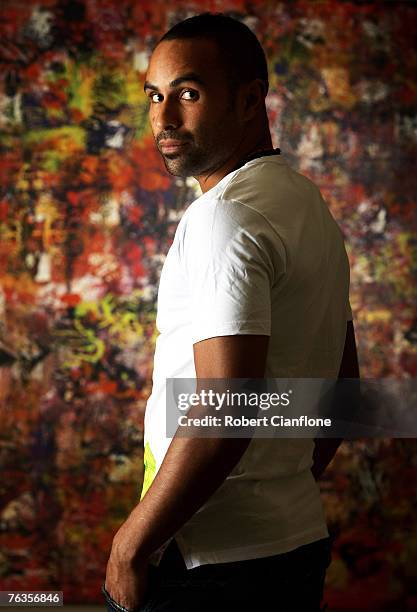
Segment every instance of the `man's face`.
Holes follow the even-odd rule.
[[[162,41],[153,52],[146,77],[145,91],[150,100],[149,118],[156,144],[163,157],[167,171],[176,176],[199,176],[215,171],[223,165],[238,146],[242,136],[242,130],[235,111],[231,105],[230,84],[216,46],[214,42],[202,39],[192,40],[179,40]]]

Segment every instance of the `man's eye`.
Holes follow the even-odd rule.
[[[150,94],[149,97],[152,103],[161,101],[160,99],[158,100],[155,99],[156,96],[161,96],[161,94],[155,92],[155,93]]]
[[[199,97],[198,93],[196,91],[192,90],[184,90],[181,95],[181,98],[183,98],[187,100],[196,101]]]

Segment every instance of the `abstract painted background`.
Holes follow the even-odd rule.
[[[198,194],[195,181],[169,177],[155,149],[147,120],[146,100],[142,88],[150,51],[161,34],[178,20],[206,10],[222,10],[246,22],[261,39],[269,59],[271,86],[267,104],[274,141],[290,164],[318,184],[346,237],[352,276],[351,297],[363,377],[412,377],[417,375],[417,118],[416,53],[417,5],[412,2],[377,2],[248,0],[165,2],[161,0],[3,1],[0,11],[0,149],[0,363],[0,590],[63,589],[66,603],[101,602],[100,588],[113,535],[137,501],[141,489],[143,413],[151,382],[158,280],[163,261],[183,211]],[[383,610],[417,610],[417,459],[414,440],[381,440],[345,442],[321,484],[329,526],[336,540],[326,583],[327,600],[332,608]]]

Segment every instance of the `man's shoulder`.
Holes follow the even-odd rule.
[[[296,182],[302,185],[308,185],[315,186],[314,182],[308,177],[291,166],[281,154],[277,156],[269,156],[253,160],[245,165],[237,171],[222,191],[226,192],[237,187],[246,182],[253,184],[255,187],[264,185],[265,183],[274,185],[279,184],[283,185]]]
[[[285,160],[266,157],[245,166],[237,172],[222,190],[220,196],[224,199],[238,201],[250,208],[259,212],[268,219],[271,212],[275,213],[278,207],[290,208],[292,200],[307,206],[311,200],[316,200],[320,193],[319,187],[309,178],[291,167]]]
[[[184,216],[181,231],[190,238],[192,234],[195,239],[209,235],[213,231],[232,231],[241,228],[246,234],[267,235],[281,234],[281,229],[286,227],[289,223],[293,226],[297,219],[303,219],[304,215],[299,213],[306,207],[310,207],[312,203],[323,208],[323,201],[318,186],[307,177],[292,169],[285,161],[274,162],[268,157],[245,166],[233,173],[229,180],[215,187],[198,198],[189,206]]]
[[[253,205],[253,201],[244,201],[230,196],[234,195],[230,192],[226,197],[223,193],[212,194],[208,197],[195,202],[189,207],[183,228],[184,232],[201,232],[207,235],[213,231],[235,231],[239,229],[250,233],[253,228],[257,234],[263,226],[270,226],[268,219]]]

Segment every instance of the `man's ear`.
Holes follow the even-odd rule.
[[[242,111],[244,121],[248,121],[257,115],[265,103],[265,87],[263,82],[261,79],[257,78],[244,85],[242,88],[243,101],[242,99],[243,106]]]

